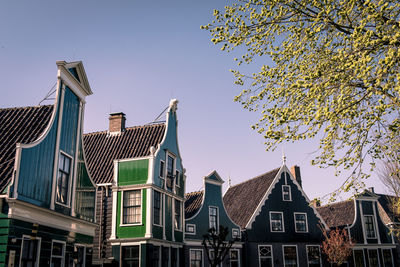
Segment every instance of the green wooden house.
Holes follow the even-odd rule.
[[[82,141],[82,127],[86,95],[92,95],[82,62],[57,62],[58,69],[55,105],[0,109],[0,209],[0,266],[90,266],[93,240],[95,228],[95,187],[90,178],[86,167]]]
[[[180,266],[183,262],[183,208],[185,184],[184,172],[177,142],[177,100],[172,100],[166,113],[166,121],[154,123],[142,126],[125,127],[125,114],[121,113],[110,114],[110,126],[108,131],[85,134],[84,142],[90,171],[99,189],[97,195],[98,204],[97,215],[100,226],[96,231],[96,236],[94,242],[93,264],[105,266]]]

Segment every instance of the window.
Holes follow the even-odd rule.
[[[382,249],[382,253],[383,257],[384,267],[393,267],[392,256],[392,254],[391,249]]]
[[[25,237],[24,235],[22,242],[21,253],[20,266],[23,267],[37,267],[38,265],[40,249],[40,239],[32,239],[29,237]]]
[[[173,248],[172,246],[171,251],[171,267],[178,267],[178,250],[177,248]]]
[[[175,174],[176,180],[175,178],[176,184],[179,188],[180,186],[180,177],[181,179],[180,175],[180,171],[178,170],[176,170],[176,176]]]
[[[364,261],[364,253],[362,249],[357,249],[359,250],[353,250],[354,258],[354,266],[357,267],[363,267],[365,266]]]
[[[181,230],[181,202],[175,199],[175,225],[174,223],[175,229],[180,230]]]
[[[215,256],[215,251],[212,249],[210,249],[209,252],[210,259],[213,261]],[[219,264],[215,267],[221,267],[221,264]],[[221,255],[221,250],[220,253]]]
[[[297,257],[297,247],[295,246],[283,246],[284,254],[284,266],[287,267],[296,267],[298,266]]]
[[[163,267],[165,266],[169,266],[169,247],[162,247],[162,265]]]
[[[60,152],[59,159],[59,163],[57,180],[56,197],[56,202],[57,202],[61,204],[68,205],[68,199],[70,174],[71,160],[72,159],[68,157],[61,153]]]
[[[377,249],[370,249],[368,250],[369,262],[369,266],[372,267],[379,267],[379,264],[378,253]]]
[[[161,160],[160,163],[160,170],[159,177],[163,179],[165,178],[165,162]]]
[[[168,155],[167,158],[167,189],[168,189],[172,190],[173,186],[174,178],[174,171],[175,159],[170,155]]]
[[[283,218],[283,213],[281,212],[270,212],[270,226],[271,232],[282,232],[284,231]]]
[[[65,244],[64,242],[56,241],[52,241],[51,257],[51,261],[50,266],[53,267],[62,267],[64,266],[65,248]]]
[[[364,221],[366,236],[368,238],[376,238],[374,224],[373,219],[373,215],[364,215]]]
[[[160,247],[158,246],[154,246],[153,249],[153,253],[152,257],[153,267],[159,267],[160,265]]]
[[[318,246],[307,246],[307,255],[308,267],[320,267],[321,265],[320,247]]]
[[[272,246],[260,246],[258,247],[259,257],[259,266],[262,267],[272,267],[273,265],[273,259],[272,250]]]
[[[123,224],[137,224],[141,222],[141,191],[139,190],[132,190],[130,191],[123,191]]]
[[[203,265],[203,251],[201,250],[194,249],[190,249],[190,267],[202,267]]]
[[[291,201],[291,189],[290,185],[282,185],[282,195],[283,201]]]
[[[194,224],[186,224],[186,233],[189,234],[195,234],[196,230],[196,228]]]
[[[76,253],[76,257],[74,261],[74,267],[83,267],[85,266],[86,258],[86,247],[82,245],[75,245],[74,250],[75,255]]]
[[[295,231],[298,232],[308,232],[307,221],[307,214],[305,213],[294,213],[295,225]]]
[[[122,251],[122,266],[131,267],[138,267],[140,266],[139,255],[139,246],[123,246],[121,247]]]
[[[218,208],[216,207],[209,207],[209,228],[214,228],[217,232],[218,230]]]
[[[232,237],[235,238],[240,238],[240,230],[238,229],[232,229]]]
[[[239,250],[233,249],[231,249],[230,252],[230,267],[238,267],[240,266],[239,261]]]
[[[154,191],[154,201],[153,205],[154,205],[153,209],[154,215],[154,224],[158,225],[162,225],[161,220],[161,193],[157,191]]]

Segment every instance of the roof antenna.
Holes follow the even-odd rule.
[[[285,165],[286,165],[286,156],[285,155],[283,145],[282,148],[282,164]]]
[[[228,183],[228,188],[232,187],[231,186],[231,178],[229,174]]]

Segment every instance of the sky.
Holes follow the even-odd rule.
[[[227,2],[222,0],[116,1],[87,0],[83,1],[12,1],[0,0],[0,65],[1,89],[0,108],[38,105],[56,82],[57,68],[55,62],[59,60],[83,62],[93,94],[87,97],[84,126],[85,133],[106,130],[108,126],[108,113],[123,112],[127,115],[127,126],[143,125],[154,120],[169,104],[170,99],[178,98],[178,139],[180,151],[187,177],[186,192],[200,190],[203,185],[203,177],[215,169],[225,181],[224,190],[228,187],[228,180],[236,184],[281,166],[283,150],[286,156],[288,168],[294,165],[300,166],[304,190],[310,199],[328,194],[340,186],[347,175],[335,178],[334,169],[321,169],[310,164],[318,147],[318,140],[310,140],[297,143],[285,143],[273,152],[265,150],[263,137],[251,129],[251,124],[257,121],[259,115],[245,110],[232,100],[242,89],[234,85],[234,77],[228,70],[235,69],[234,54],[220,51],[218,46],[212,45],[210,34],[199,27],[211,22],[213,9],[222,9]],[[380,193],[387,192],[374,172],[366,184]],[[256,71],[256,66],[243,66],[240,70],[250,73]],[[272,64],[267,57],[257,62]]]

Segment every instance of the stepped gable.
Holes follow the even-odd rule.
[[[231,219],[243,229],[244,229],[268,190],[277,174],[280,168],[277,168],[273,170],[236,185],[229,187],[223,198],[224,204],[227,212]]]
[[[96,184],[109,183],[113,182],[113,161],[117,159],[121,159],[145,157],[150,155],[150,147],[154,146],[157,150],[157,145],[161,142],[165,131],[165,123],[154,124],[141,126],[129,127],[117,134],[111,134],[107,131],[84,134],[84,146],[87,165],[92,178]]]
[[[53,110],[53,105],[42,105],[44,106],[20,107],[8,108],[0,109],[0,192],[4,192],[11,180],[14,168],[16,148],[16,143],[28,144],[33,142],[38,139],[45,130],[49,123]]]
[[[329,228],[339,227],[343,226],[352,225],[355,217],[355,213],[354,200],[349,200],[345,201],[339,202],[319,207],[317,207],[317,210]]]
[[[202,191],[198,191],[185,194],[185,218],[190,218],[197,213],[197,211],[201,208],[204,194],[204,193],[203,189]]]

